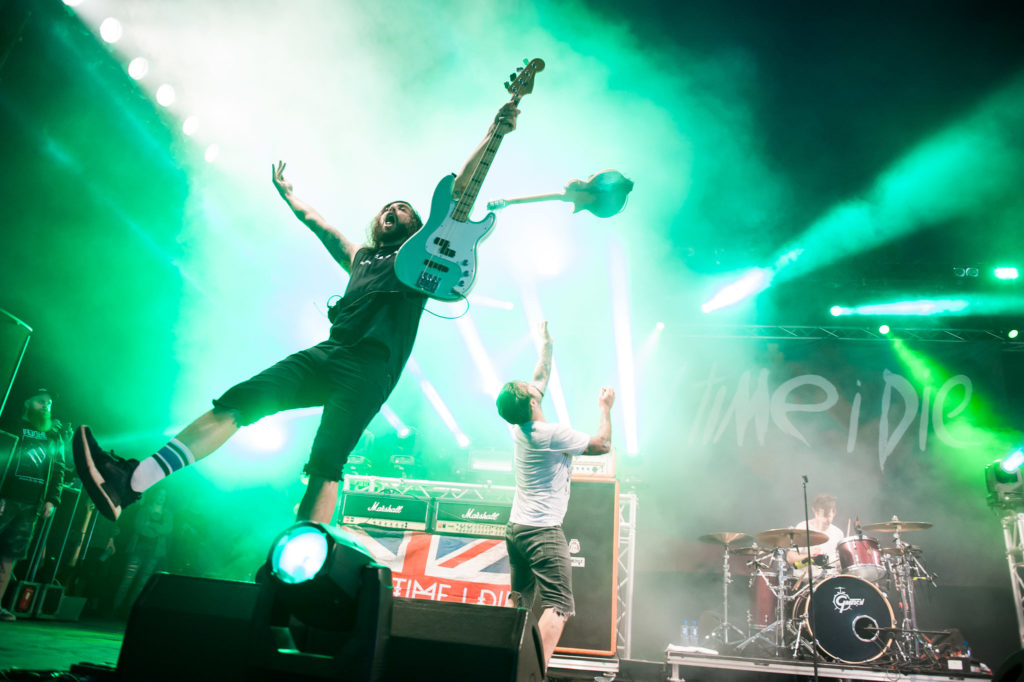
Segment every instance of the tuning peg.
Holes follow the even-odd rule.
[[[517,74],[513,73],[509,75],[509,79],[511,80],[515,80],[516,79],[516,75]]]
[[[524,58],[523,61],[524,66],[528,65],[529,64],[529,60],[526,58]]]
[[[506,81],[504,84],[504,87],[507,89],[511,88],[510,87],[510,83]]]
[[[519,73],[523,71],[523,67],[517,67],[516,70],[517,73]]]

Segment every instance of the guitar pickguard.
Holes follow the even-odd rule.
[[[449,175],[442,179],[434,190],[429,217],[425,225],[407,240],[396,256],[395,265],[396,275],[402,283],[431,297],[446,301],[454,301],[465,297],[474,284],[477,268],[477,244],[489,235],[493,228],[495,217],[492,212],[479,222],[453,220],[451,216],[457,203],[450,198],[455,175]]]

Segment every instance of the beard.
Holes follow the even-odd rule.
[[[403,243],[412,235],[412,225],[399,223],[391,230],[387,232],[384,231],[384,226],[378,222],[375,226],[373,232],[373,240],[375,244],[382,246],[389,246]]]

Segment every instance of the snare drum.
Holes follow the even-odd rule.
[[[845,538],[838,544],[837,548],[842,573],[856,576],[869,581],[877,582],[887,574],[877,540],[863,535],[856,535]]]

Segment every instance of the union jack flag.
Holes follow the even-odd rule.
[[[395,596],[493,605],[504,605],[510,586],[510,569],[504,539],[438,535],[419,531],[395,531],[344,525],[345,530],[353,534],[374,557],[377,561],[391,569]]]

